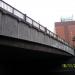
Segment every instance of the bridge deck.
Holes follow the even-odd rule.
[[[21,12],[11,6],[3,1],[0,1],[0,35],[8,36],[11,37],[20,39],[29,41],[42,44],[52,47],[56,48],[62,51],[64,51],[73,55],[74,55],[74,50],[69,44],[59,37],[50,31],[46,28],[30,18],[26,15],[25,15]]]

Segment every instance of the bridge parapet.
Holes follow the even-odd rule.
[[[58,48],[71,54],[74,55],[74,49],[68,44],[70,43],[68,43],[57,35],[52,32],[45,27],[40,24],[29,17],[25,14],[24,14],[18,10],[11,6],[5,2],[4,1],[0,1],[0,10],[2,11],[6,11],[4,12],[5,14],[4,16],[1,12],[0,15],[0,35],[4,35],[13,37],[17,38],[31,41],[39,43],[48,45],[53,47]],[[11,14],[9,15],[16,17],[18,20],[15,19],[10,17],[11,16],[7,16],[7,14]],[[12,24],[14,25],[11,25]]]

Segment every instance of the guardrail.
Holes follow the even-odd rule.
[[[44,33],[45,33],[50,36],[54,38],[55,39],[56,39],[62,43],[72,48],[69,44],[70,43],[68,43],[57,35],[52,32],[45,27],[40,24],[29,17],[25,14],[24,14],[18,10],[13,7],[2,0],[0,2],[0,8],[2,8],[7,11],[11,13],[12,14],[13,14],[19,18],[30,24],[30,25],[35,27],[40,30]]]

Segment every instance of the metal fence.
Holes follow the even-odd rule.
[[[28,23],[32,26],[36,27],[37,29],[41,30],[43,32],[54,38],[54,39],[56,39],[67,46],[67,47],[64,47],[64,49],[68,49],[69,47],[71,48],[69,49],[70,51],[72,50],[72,47],[70,46],[69,43],[66,42],[66,41],[60,38],[61,38],[52,32],[45,27],[41,25],[32,19],[25,14],[24,14],[10,5],[5,2],[1,0],[0,2],[0,8],[3,8],[5,10],[15,15],[16,16]],[[68,48],[67,47],[68,47]]]

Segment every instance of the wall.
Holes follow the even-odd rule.
[[[56,30],[55,28],[57,35],[58,35],[67,41],[73,46],[74,44],[72,40],[72,39],[75,35],[75,21],[70,21],[72,22],[69,21],[67,22],[56,22],[55,25]]]

